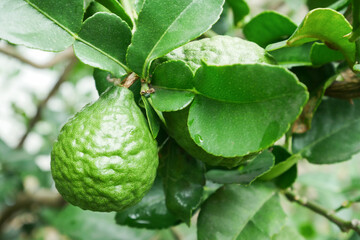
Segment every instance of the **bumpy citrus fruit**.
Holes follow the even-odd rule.
[[[96,211],[120,211],[139,202],[151,187],[155,178],[158,162],[157,145],[150,132],[146,121],[140,110],[134,101],[132,92],[126,88],[112,87],[107,91],[94,103],[85,107],[64,125],[57,140],[54,145],[51,156],[51,169],[56,187],[65,200],[84,209]]]
[[[256,63],[273,64],[274,62],[271,56],[266,53],[265,50],[254,43],[238,38],[226,36],[216,36],[218,37],[208,38],[202,40],[191,42],[179,48],[168,54],[165,58],[165,60],[181,60],[186,62],[194,72],[201,66],[201,62],[204,61],[208,64],[213,65],[229,65],[241,63]],[[257,155],[259,153],[254,153],[244,156],[230,157],[232,158],[211,155],[195,143],[190,135],[187,124],[189,109],[189,107],[182,110],[174,112],[167,112],[163,114],[167,123],[167,130],[169,135],[176,140],[176,142],[192,156],[210,165],[217,166],[224,166],[229,168],[237,166],[243,161],[251,158]]]

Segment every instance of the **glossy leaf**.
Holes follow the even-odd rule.
[[[245,37],[249,40],[254,42],[258,44],[262,47],[266,47],[269,44],[280,41],[286,39],[293,34],[297,27],[297,25],[293,22],[289,18],[278,13],[274,11],[264,11],[250,20],[245,26],[243,30]]]
[[[196,96],[190,107],[188,122],[189,132],[195,143],[211,154],[218,156],[230,157],[241,156],[267,148],[283,135],[289,127],[290,123],[296,119],[307,99],[307,94],[303,85],[299,84],[295,76],[283,68],[276,66],[257,64],[237,64],[229,66],[208,66],[204,64],[197,72],[194,80],[196,89],[200,94]]]
[[[279,197],[272,188],[270,188],[265,185],[252,185],[248,187],[237,185],[225,185],[208,198],[202,207],[198,220],[198,240],[209,239],[218,240],[237,239],[270,239],[281,231],[285,223],[286,216],[281,207]]]
[[[154,110],[151,106],[146,97],[142,96],[141,97],[142,101],[144,104],[145,109],[149,128],[155,140],[159,132],[160,128],[160,124],[158,119]]]
[[[126,225],[132,227],[154,229],[166,228],[175,225],[179,223],[179,221],[173,214],[169,212],[165,204],[165,198],[164,191],[162,186],[162,182],[160,179],[156,179],[154,184],[152,188],[146,196],[136,205],[116,214],[115,219],[117,224],[122,225]]]
[[[351,156],[359,152],[360,152],[360,143],[359,139],[360,129],[360,101],[355,99],[353,104],[347,101],[334,99],[325,99],[320,105],[313,119],[312,128],[304,134],[298,135],[294,135],[293,140],[293,152],[300,154],[312,163],[319,164],[327,164],[345,161],[351,159]]]
[[[291,186],[295,181],[297,177],[297,165],[295,164],[286,171],[274,179],[276,186],[280,188],[285,189]],[[272,149],[272,153],[275,157],[276,164],[284,163],[286,161],[291,157],[291,154],[284,148],[280,146],[273,146]]]
[[[250,12],[250,10],[248,4],[243,0],[226,0],[226,1],[230,6],[233,12],[234,18],[234,24],[236,25],[241,21],[243,20],[245,16],[247,16]]]
[[[113,13],[117,15],[129,25],[131,29],[133,27],[133,23],[131,19],[126,12],[123,7],[118,0],[95,0],[100,3],[108,9]]]
[[[350,24],[343,15],[331,9],[316,9],[309,12],[305,17],[303,21],[294,34],[289,38],[287,42],[289,46],[297,46],[305,43],[310,42],[317,40],[321,40],[331,48],[340,51],[344,56],[349,63],[349,64],[353,65],[355,61],[355,43],[352,43],[346,38],[344,36],[351,32],[352,28]]]
[[[44,218],[61,233],[67,236],[71,239],[76,239],[97,240],[101,239],[116,240],[126,240],[130,239],[147,240],[151,238],[155,235],[153,231],[135,229],[124,226],[119,226],[114,223],[114,217],[115,213],[104,213],[89,211],[85,211],[77,207],[70,205],[57,213],[55,213],[48,211],[43,212],[42,217]]]
[[[95,14],[99,12],[103,12],[110,13],[112,12],[108,10],[108,9],[99,3],[94,1],[95,2],[91,2],[87,8],[84,14],[84,21]]]
[[[179,48],[178,48],[166,55],[166,60],[181,60],[185,62],[194,73],[202,66],[202,62],[205,62],[210,65],[231,65],[241,63],[267,63],[271,64],[275,63],[274,59],[255,43],[244,40],[240,38],[227,36],[216,36],[211,38],[207,38],[200,40],[191,42]]]
[[[314,43],[311,50],[310,57],[312,64],[316,66],[322,65],[331,62],[344,60],[344,56],[338,51],[333,50],[327,47],[325,44],[321,43]]]
[[[2,0],[0,3],[0,38],[7,40],[12,43],[24,45],[28,47],[51,51],[61,51],[67,48],[74,42],[76,33],[80,30],[84,11],[83,6],[83,0],[68,0],[64,1],[50,0],[45,1],[39,0]],[[71,11],[64,11],[64,9],[71,9]]]
[[[203,196],[203,188],[205,184],[204,169],[205,171],[204,165],[202,162],[195,159],[189,155],[175,143],[175,141],[171,139],[164,147],[160,153],[161,159],[161,164],[160,171],[163,177],[165,195],[166,197],[166,206],[174,215],[189,225],[193,214],[200,204]]]
[[[184,91],[184,89],[193,89],[193,73],[185,63],[181,61],[170,61],[162,64],[157,67],[154,72],[152,80],[152,86],[155,90],[155,93],[151,94],[151,98],[154,105],[157,110],[162,111],[177,111],[182,109],[189,105],[192,101],[195,95],[194,93],[188,91]]]
[[[269,51],[270,54],[274,57],[278,64],[288,68],[302,66],[311,66],[312,64],[310,56],[311,51],[313,43],[307,43],[305,44],[300,46],[292,47],[285,47]]]
[[[214,169],[207,172],[206,175],[206,179],[217,183],[226,184],[230,184],[234,183],[247,185],[252,183],[254,181],[259,177],[270,170],[274,165],[274,157],[269,151],[265,151],[259,155],[252,160],[246,165],[239,168],[235,170],[222,170]]]
[[[153,0],[151,1],[145,1],[142,10],[139,14],[136,31],[133,36],[132,43],[128,50],[127,60],[130,68],[143,78],[147,78],[148,69],[152,61],[157,58],[163,56],[172,50],[180,46],[197,37],[209,29],[219,18],[224,0],[184,0],[175,2],[171,0]]]
[[[97,13],[85,21],[79,34],[81,40],[77,40],[74,45],[74,50],[77,57],[83,62],[91,66],[105,70],[117,75],[122,76],[127,73],[127,68],[125,64],[125,57],[127,48],[131,40],[131,31],[128,25],[116,15],[107,13]]]

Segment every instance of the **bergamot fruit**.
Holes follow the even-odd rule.
[[[65,200],[84,209],[107,212],[112,211],[120,211],[139,202],[151,187],[155,178],[158,164],[158,158],[157,145],[150,132],[145,118],[135,102],[131,91],[125,88],[113,87],[107,91],[94,103],[85,107],[64,125],[53,147],[51,155],[51,170],[56,187]]]
[[[187,63],[194,73],[201,66],[201,62],[203,61],[211,65],[229,65],[243,63],[252,63],[275,64],[274,60],[265,50],[254,43],[239,38],[226,36],[216,36],[218,37],[208,38],[191,42],[173,51],[164,57],[161,61],[174,60],[181,60]],[[178,111],[164,113],[164,117],[166,121],[168,134],[183,148],[192,156],[212,166],[224,166],[230,168],[237,166],[243,161],[250,159],[257,155],[259,153],[252,153],[246,156],[226,157],[212,155],[197,145],[191,137],[187,126],[189,107]]]

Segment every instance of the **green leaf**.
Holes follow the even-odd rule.
[[[99,3],[97,2],[91,2],[87,8],[84,14],[84,18],[83,19],[85,20],[92,16],[96,13],[100,12],[104,12],[111,13],[108,9]]]
[[[230,184],[234,183],[247,185],[252,183],[254,181],[259,177],[269,171],[273,167],[274,163],[274,157],[269,151],[265,151],[260,154],[252,160],[246,165],[242,166],[235,170],[220,170],[216,169],[208,171],[206,174],[206,179],[217,183],[226,184]]]
[[[281,162],[277,164],[267,173],[260,177],[261,180],[271,180],[275,178],[280,176],[285,173],[290,169],[301,159],[302,159],[302,156],[298,154],[293,154],[295,155],[292,155],[284,161]]]
[[[95,68],[93,74],[94,79],[95,81],[95,85],[99,96],[108,88],[112,86],[114,86],[115,85],[107,80],[107,75],[108,77],[110,73],[107,72],[102,70],[98,69]]]
[[[139,14],[136,31],[133,36],[132,43],[128,50],[127,60],[130,68],[143,78],[147,78],[148,69],[152,61],[168,53],[172,50],[199,36],[210,28],[216,21],[221,13],[224,0],[182,0],[175,3],[171,0],[154,0],[150,1],[145,1],[142,10]]]
[[[128,239],[146,240],[150,239],[155,235],[154,231],[142,230],[121,226],[114,224],[114,217],[115,213],[104,213],[88,211],[85,211],[77,207],[70,205],[58,213],[47,211],[43,212],[42,216],[52,225],[63,234],[74,240],[97,240],[101,239],[114,240],[130,240]]]
[[[247,16],[250,12],[250,10],[248,4],[243,0],[227,0],[225,1],[229,4],[233,11],[234,19],[234,25],[236,25],[241,21],[243,20],[245,16]]]
[[[311,51],[313,43],[307,43],[305,44],[300,46],[292,47],[284,47],[276,49],[269,51],[270,53],[275,59],[277,63],[285,67],[290,68],[300,66],[311,66],[312,64],[310,56]]]
[[[320,105],[313,119],[312,128],[304,134],[298,135],[294,135],[293,140],[293,152],[300,154],[312,163],[319,164],[329,164],[349,160],[352,156],[360,151],[360,143],[359,139],[360,129],[360,100],[354,100],[352,105],[349,101],[333,99],[325,99]]]
[[[152,188],[149,192],[139,203],[132,207],[128,208],[121,212],[118,212],[115,217],[116,223],[120,225],[126,225],[132,227],[152,229],[168,228],[169,227],[178,224],[179,222],[178,218],[171,213],[167,208],[165,202],[165,197],[161,179],[156,179]]]
[[[170,139],[161,151],[161,166],[160,171],[163,177],[165,195],[166,197],[166,206],[174,215],[186,223],[190,226],[191,217],[200,204],[203,196],[203,188],[205,184],[205,180],[204,173],[205,169],[203,163],[193,158],[177,145],[174,140]]]
[[[155,140],[159,132],[160,128],[160,123],[154,110],[151,106],[146,97],[142,96],[141,97],[142,101],[144,104],[145,109],[149,128]]]
[[[285,189],[291,186],[295,181],[297,177],[297,166],[295,163],[294,165],[290,167],[290,168],[280,175],[274,179],[276,186],[280,188]],[[276,164],[284,163],[286,161],[291,157],[291,154],[284,148],[280,146],[273,146],[272,149],[272,153],[275,157]]]
[[[305,17],[303,21],[294,34],[288,39],[287,44],[290,46],[297,46],[305,43],[310,42],[317,40],[321,40],[329,47],[342,53],[350,65],[353,65],[355,61],[355,43],[351,43],[345,36],[353,30],[350,24],[343,15],[331,9],[316,9],[309,12]]]
[[[122,76],[126,74],[127,70],[125,57],[127,48],[131,40],[131,30],[127,24],[117,16],[115,14],[105,13],[97,13],[85,21],[79,34],[80,39],[75,42],[74,49],[76,56],[83,62],[93,67],[108,71],[116,75]]]
[[[113,13],[117,15],[123,20],[131,27],[129,28],[133,28],[133,23],[131,19],[126,12],[123,7],[119,2],[118,0],[95,0],[100,3],[108,9]]]
[[[329,48],[323,43],[314,43],[312,46],[310,56],[312,64],[316,66],[322,65],[331,62],[344,60],[344,56],[338,51],[333,50]]]
[[[266,47],[269,44],[277,42],[286,39],[293,34],[297,27],[297,25],[293,22],[289,18],[278,13],[274,11],[265,11],[251,19],[251,21],[246,24],[243,30],[245,37],[249,40],[254,42],[258,44],[262,47]]]
[[[299,83],[295,76],[285,69],[280,67],[262,64],[237,64],[229,66],[208,66],[204,64],[197,72],[194,80],[196,89],[198,93],[190,107],[188,122],[189,132],[194,142],[210,154],[227,157],[242,156],[264,149],[270,146],[286,132],[292,122],[296,119],[307,99],[307,93],[303,85]]]
[[[194,73],[202,66],[202,62],[205,62],[210,65],[231,65],[239,63],[267,63],[271,64],[275,63],[273,58],[260,47],[256,44],[236,37],[224,36],[215,36],[217,37],[207,38],[200,40],[191,42],[177,49],[166,55],[166,60],[181,60],[187,63],[187,64]]]
[[[279,197],[272,188],[270,188],[265,185],[252,185],[248,187],[244,187],[239,185],[225,185],[208,198],[202,207],[198,220],[198,240],[209,239],[218,240],[237,239],[270,239],[281,231],[285,223],[286,216],[281,207]]]
[[[169,61],[164,63],[163,63],[156,68],[153,74],[152,82],[152,86],[155,90],[155,93],[151,94],[151,98],[155,108],[160,111],[177,111],[182,109],[189,105],[192,101],[195,95],[194,93],[187,91],[183,91],[183,89],[193,89],[193,74],[189,67],[182,61]]]
[[[0,38],[4,39],[12,43],[24,45],[28,47],[50,51],[61,51],[67,48],[74,42],[76,34],[80,29],[84,12],[83,5],[83,0],[71,0],[66,1],[50,0],[45,1],[39,0],[2,0],[0,3]],[[65,11],[70,9],[72,11]]]

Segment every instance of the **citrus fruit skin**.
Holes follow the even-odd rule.
[[[222,65],[261,63],[266,64],[275,64],[274,58],[267,54],[265,50],[254,43],[239,38],[227,36],[217,36],[212,38],[207,38],[200,40],[191,42],[171,52],[162,59],[162,61],[171,60],[182,60],[195,72],[201,66],[201,62],[204,61],[208,64],[221,66]],[[215,156],[207,152],[195,143],[191,137],[189,132],[187,123],[188,119],[189,107],[179,111],[169,112],[164,112],[163,114],[166,121],[168,134],[186,151],[195,158],[213,166],[223,166],[228,168],[232,168],[240,165],[243,161],[248,160],[256,156],[258,152],[252,153],[248,155],[232,157]]]
[[[155,177],[158,164],[158,157],[157,144],[150,132],[145,118],[134,101],[132,92],[126,88],[112,87],[102,94],[96,102],[90,105],[86,106],[65,124],[60,133],[51,153],[51,171],[56,187],[65,200],[72,204],[88,210],[105,212],[114,211],[120,211],[139,202],[152,186]]]

